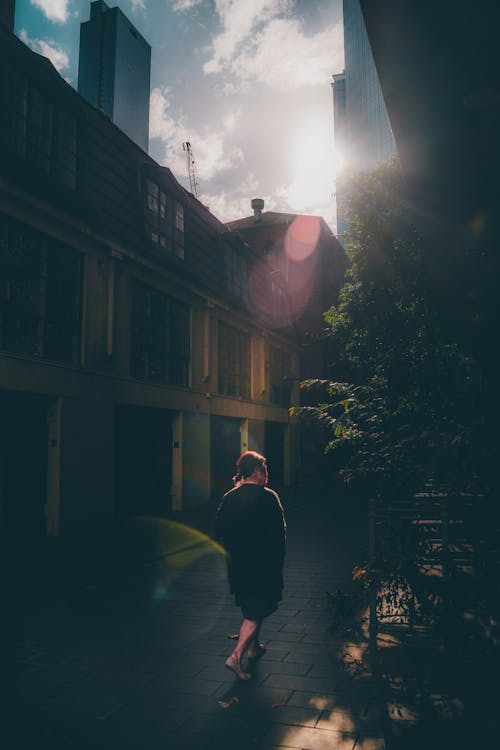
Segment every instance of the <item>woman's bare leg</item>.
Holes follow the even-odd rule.
[[[245,618],[240,628],[238,641],[232,654],[228,658],[225,663],[227,667],[233,671],[240,679],[246,680],[251,678],[250,674],[244,671],[241,665],[241,659],[250,645],[258,634],[262,621],[256,620],[250,620]]]
[[[247,651],[247,656],[250,658],[256,658],[260,656],[264,653],[266,649],[264,645],[260,643],[259,639],[260,635],[260,629],[262,624],[262,620],[261,620]]]

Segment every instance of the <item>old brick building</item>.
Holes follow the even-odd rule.
[[[299,463],[297,426],[290,423],[287,403],[297,384],[282,388],[284,372],[268,365],[274,356],[298,373],[300,346],[292,336],[267,326],[253,315],[248,292],[248,275],[262,276],[258,289],[265,289],[265,267],[254,269],[251,250],[178,183],[170,171],[158,165],[97,109],[85,102],[59,75],[48,60],[29,50],[6,26],[0,26],[0,411],[0,474],[1,528],[10,535],[34,539],[102,526],[127,515],[157,513],[204,502],[228,487],[237,455],[245,447],[266,451],[272,439],[274,460],[269,469],[275,484],[293,483]]]

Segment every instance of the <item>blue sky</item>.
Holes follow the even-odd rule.
[[[220,220],[227,221],[250,214],[250,198],[261,197],[266,201],[265,209],[320,214],[334,227],[334,175],[335,163],[331,75],[343,69],[343,48],[340,0],[106,0],[110,7],[118,5],[152,46],[150,133],[150,155],[163,165],[170,167],[180,182],[189,188],[183,141],[191,141],[196,163],[201,199]],[[15,32],[32,48],[50,58],[63,77],[76,88],[80,23],[89,19],[91,0],[16,0]]]

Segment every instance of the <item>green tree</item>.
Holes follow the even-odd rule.
[[[367,483],[370,493],[398,494],[427,489],[450,491],[478,488],[481,456],[485,448],[481,440],[480,379],[476,362],[448,337],[431,291],[425,247],[411,223],[405,199],[404,183],[397,162],[390,162],[373,172],[352,181],[348,202],[350,235],[347,245],[350,267],[337,304],[325,313],[326,328],[324,335],[336,381],[306,381],[302,386],[310,405],[293,409],[302,419],[318,421],[325,430],[326,451],[335,455],[344,479],[350,482]]]

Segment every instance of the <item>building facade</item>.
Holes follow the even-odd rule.
[[[230,487],[236,457],[246,448],[273,452],[269,474],[274,485],[292,485],[299,467],[298,426],[290,419],[287,405],[297,397],[297,382],[283,395],[284,364],[297,373],[301,346],[285,331],[267,326],[251,309],[250,277],[260,290],[267,289],[266,267],[254,264],[251,249],[184,189],[167,168],[160,167],[98,109],[91,106],[63,80],[47,59],[33,52],[8,30],[0,27],[0,452],[0,528],[9,538],[40,539],[48,535],[71,535],[136,515],[160,514],[209,501]]]
[[[78,76],[78,91],[86,100],[109,116],[117,126],[121,129],[145,151],[148,151],[151,47],[118,7],[109,8],[103,0],[94,0],[90,7],[90,20],[82,23],[80,29],[79,65]]]
[[[341,238],[348,230],[344,204],[344,194],[342,180],[343,173],[356,173],[369,171],[396,153],[396,148],[360,5],[358,0],[343,0],[343,17],[345,68],[344,72],[334,76],[332,82],[334,102],[335,143],[341,154],[342,170],[337,176],[336,192],[337,202],[337,233]]]
[[[270,399],[280,403],[288,403],[291,385],[299,379],[329,378],[331,374],[331,365],[324,342],[319,335],[324,328],[324,312],[337,302],[347,266],[347,260],[344,250],[325,221],[320,216],[264,211],[263,199],[253,199],[251,204],[255,214],[228,223],[228,227],[250,247],[254,256],[253,269],[265,269],[258,278],[250,279],[251,306],[254,315],[269,327],[285,335],[299,344],[300,361],[294,364],[286,353],[271,346],[269,361]],[[302,475],[310,477],[323,470],[323,436],[312,424],[301,432],[301,459]],[[271,435],[268,444],[274,445]]]

